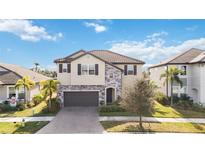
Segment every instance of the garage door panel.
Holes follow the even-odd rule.
[[[98,92],[93,92],[87,91],[85,92],[64,92],[64,105],[67,106],[98,106]]]

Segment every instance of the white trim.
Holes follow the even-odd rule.
[[[15,86],[13,85],[9,85],[11,86],[7,86],[7,100],[9,97],[9,88],[15,88]],[[16,88],[15,91],[16,99],[18,99],[18,90]]]
[[[114,102],[117,98],[116,91],[117,91],[116,87],[112,86],[107,86],[109,87],[105,87],[105,101],[105,105],[107,105],[107,93],[106,95],[107,91],[106,90],[109,88],[113,88],[114,90]]]

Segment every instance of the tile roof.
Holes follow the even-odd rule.
[[[16,83],[18,79],[22,78],[21,77],[13,72],[9,71],[1,71],[0,74],[0,85],[12,85]]]
[[[20,78],[24,76],[29,76],[31,79],[32,80],[36,82],[37,83],[43,80],[45,80],[52,79],[41,74],[35,72],[26,68],[12,64],[10,64],[0,63],[0,67],[1,67],[9,71],[11,71],[10,74],[4,74],[3,76],[4,80],[7,75],[8,79],[10,78],[15,80],[17,77],[14,76],[14,74],[17,76],[21,77]],[[3,82],[5,81],[2,81],[0,78],[1,82]],[[1,74],[0,76],[2,76]]]
[[[144,62],[140,60],[136,59],[123,55],[110,51],[106,50],[97,50],[87,51],[87,52],[83,50],[79,50],[81,51],[76,52],[73,54],[69,56],[63,58],[57,59],[53,62],[57,63],[64,62],[69,62],[73,60],[74,59],[79,58],[77,57],[81,56],[86,53],[89,53],[107,62],[115,64],[116,63],[122,63],[124,64],[129,63],[144,64]]]
[[[189,50],[178,54],[173,57],[170,58],[166,60],[161,62],[161,63],[154,65],[148,68],[152,68],[165,65],[170,64],[186,64],[191,63],[192,60],[197,57],[201,54],[205,52],[204,51],[199,49],[193,48],[192,48]]]
[[[60,63],[60,62],[64,63],[65,62],[69,62],[73,60],[73,58],[75,58],[85,53],[87,51],[81,50],[78,51],[70,55],[63,58],[60,58],[53,61],[56,63]]]
[[[102,59],[111,63],[131,63],[144,64],[144,62],[140,60],[136,59],[123,55],[107,50],[93,50],[91,51],[90,52],[90,53],[96,55],[96,56],[101,58]]]
[[[192,60],[190,63],[196,63],[205,62],[205,52],[202,53]]]

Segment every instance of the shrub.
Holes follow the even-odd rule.
[[[160,92],[156,92],[154,98],[154,100],[163,105],[170,105],[170,103],[169,99],[164,93]]]
[[[180,97],[174,97],[174,101],[173,103],[174,107],[181,109],[190,110],[192,110],[204,112],[205,110],[205,109],[202,105],[198,103],[194,103],[192,99],[188,96],[184,94],[185,95],[183,95]]]
[[[36,94],[32,99],[33,103],[36,105],[42,102],[44,98],[45,97],[41,94]]]
[[[119,95],[118,97],[112,104],[112,105],[116,105],[119,106],[122,100],[122,99]]]
[[[9,101],[5,101],[1,103],[0,104],[0,112],[2,112],[15,111],[16,109],[16,107],[14,107],[10,106],[10,105]]]
[[[8,102],[4,102],[0,104],[0,112],[2,112],[15,111],[16,109],[16,107],[11,107],[9,103]]]
[[[32,102],[28,102],[27,105],[28,108],[31,108],[35,106],[36,105]]]
[[[102,112],[125,112],[126,110],[119,106],[115,105],[109,105],[107,106],[103,106],[99,108],[99,111]]]
[[[20,111],[22,111],[26,109],[27,108],[26,103],[22,102],[21,102],[17,103],[17,104],[16,108]]]
[[[58,112],[60,109],[61,100],[58,98],[52,98],[51,101],[51,107],[50,112]],[[47,102],[48,104],[49,99]]]

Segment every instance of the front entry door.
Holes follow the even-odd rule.
[[[112,88],[108,88],[106,92],[106,98],[107,96],[106,101],[108,103],[112,103],[113,99],[112,101]]]

